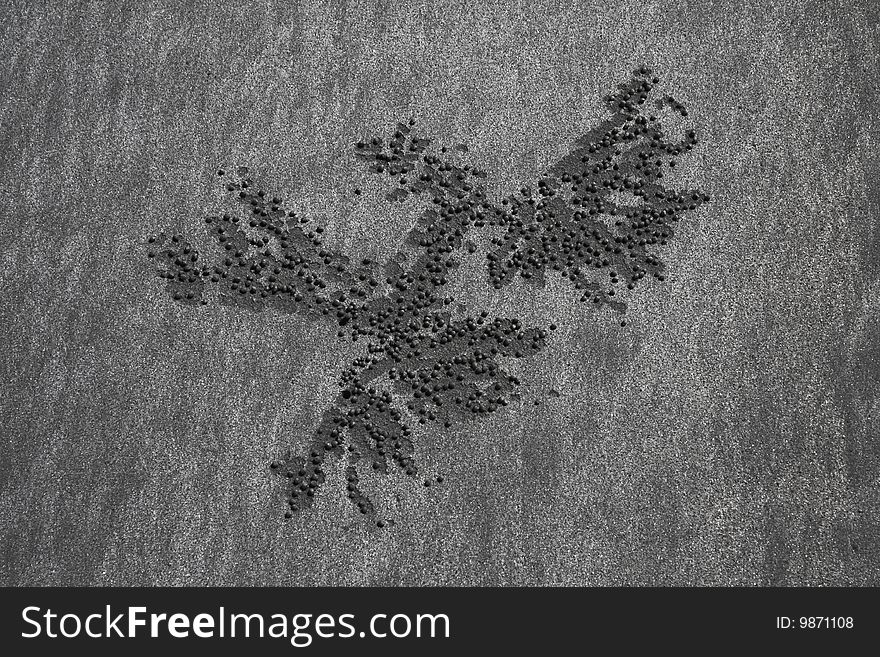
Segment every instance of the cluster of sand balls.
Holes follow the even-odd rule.
[[[698,143],[693,130],[672,142],[665,134],[657,116],[642,112],[658,79],[644,66],[606,99],[612,116],[576,141],[574,148],[539,180],[535,192],[526,187],[497,203],[488,198],[481,182],[487,174],[468,165],[457,165],[448,148],[431,150],[431,140],[413,134],[414,121],[399,123],[390,139],[375,137],[355,143],[355,152],[375,174],[389,176],[396,184],[386,197],[393,202],[416,193],[431,200],[406,237],[415,258],[393,258],[383,266],[366,258],[355,262],[322,244],[323,229],[285,206],[283,199],[256,188],[246,169],[219,171],[235,209],[204,219],[218,252],[209,264],[184,237],[160,235],[148,239],[148,251],[174,300],[187,305],[207,304],[211,294],[219,304],[335,320],[340,338],[367,340],[367,355],[354,361],[342,376],[339,395],[325,412],[304,452],[289,453],[272,464],[272,470],[287,480],[287,517],[311,506],[326,477],[327,457],[347,457],[346,492],[357,509],[381,528],[388,525],[359,486],[358,464],[383,474],[395,466],[411,477],[418,476],[410,423],[437,422],[448,428],[456,421],[476,419],[505,407],[515,397],[519,381],[503,369],[497,357],[524,358],[544,349],[550,333],[541,327],[524,327],[517,319],[491,318],[485,310],[475,317],[457,317],[443,291],[459,261],[469,231],[489,226],[500,232],[487,256],[488,283],[498,289],[517,277],[542,284],[549,270],[570,280],[582,300],[624,310],[619,288],[631,289],[647,275],[663,281],[665,265],[648,249],[667,244],[684,213],[709,200],[699,191],[672,191],[662,186],[663,170]],[[668,95],[654,104],[687,115],[687,109]],[[424,484],[441,483],[443,477],[432,477]]]
[[[572,281],[582,300],[609,305],[622,312],[626,304],[617,296],[623,286],[632,290],[646,275],[664,281],[664,264],[648,248],[667,244],[684,212],[694,210],[710,198],[697,190],[673,192],[661,184],[664,166],[674,167],[678,156],[693,149],[698,142],[695,131],[689,131],[676,141],[669,141],[656,115],[641,112],[658,80],[648,68],[640,68],[629,82],[605,99],[613,115],[579,139],[570,153],[551,168],[547,176],[538,181],[536,194],[527,188],[504,201],[511,208],[505,234],[494,240],[495,248],[487,255],[490,283],[499,289],[517,275],[542,282],[548,269]],[[669,95],[655,104],[658,109],[666,105],[686,116],[686,109]]]

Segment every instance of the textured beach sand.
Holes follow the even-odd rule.
[[[880,118],[880,8],[872,1],[651,2],[342,2],[194,3],[18,2],[0,24],[0,341],[2,345],[0,407],[0,584],[292,584],[315,585],[503,584],[880,584]],[[477,253],[454,285],[468,306],[561,325],[546,351],[522,363],[523,400],[479,424],[417,435],[417,457],[447,481],[429,491],[403,476],[365,484],[397,523],[385,532],[365,524],[338,484],[324,487],[314,510],[285,522],[278,483],[266,466],[281,449],[304,444],[336,389],[335,379],[358,348],[338,343],[333,328],[294,317],[173,304],[139,245],[147,235],[170,229],[201,235],[201,218],[219,202],[216,167],[246,165],[265,187],[329,222],[329,242],[354,254],[389,255],[422,206],[414,200],[389,208],[382,184],[354,160],[351,144],[413,115],[428,136],[471,145],[467,160],[489,171],[488,188],[499,196],[535,179],[604,114],[599,98],[643,62],[659,71],[664,90],[686,103],[702,140],[667,184],[704,189],[713,201],[690,215],[665,253],[670,276],[634,292],[625,326],[578,303],[571,289],[557,280],[542,291],[520,285],[491,294]]]

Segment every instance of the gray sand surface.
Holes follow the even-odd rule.
[[[422,2],[247,3],[17,2],[0,23],[0,441],[0,584],[597,585],[847,585],[880,583],[880,29],[880,5],[871,0]],[[329,242],[351,253],[387,257],[421,208],[417,201],[388,206],[382,183],[352,157],[352,142],[414,116],[426,135],[471,146],[466,160],[489,171],[488,188],[497,197],[534,180],[605,113],[599,98],[644,62],[659,72],[664,90],[685,103],[702,140],[666,184],[704,189],[713,200],[689,216],[664,254],[670,276],[635,290],[624,327],[608,312],[586,308],[560,280],[541,290],[519,284],[491,294],[477,253],[454,283],[467,305],[561,326],[542,355],[522,361],[523,399],[481,423],[416,435],[417,457],[447,481],[428,490],[402,475],[364,484],[397,522],[385,532],[364,524],[339,485],[325,486],[314,509],[284,522],[278,483],[266,466],[280,450],[304,444],[336,389],[335,379],[359,349],[337,341],[333,327],[289,316],[177,305],[169,299],[140,246],[147,235],[164,230],[200,235],[203,215],[219,202],[216,167],[246,165],[264,186],[328,222]]]

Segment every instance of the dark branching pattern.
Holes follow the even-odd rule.
[[[256,188],[245,167],[232,175],[220,170],[235,209],[204,220],[220,251],[209,263],[184,237],[160,235],[149,239],[148,249],[174,300],[195,307],[213,300],[222,305],[332,319],[337,323],[339,338],[366,339],[367,355],[354,361],[342,376],[339,395],[327,409],[304,452],[286,454],[270,467],[287,481],[288,516],[310,507],[326,476],[324,468],[329,456],[347,457],[348,497],[379,527],[385,526],[372,501],[359,489],[359,464],[383,474],[396,467],[412,477],[419,476],[410,424],[436,422],[446,427],[499,410],[515,399],[519,381],[501,367],[500,357],[525,358],[545,348],[549,334],[544,328],[523,326],[516,318],[490,318],[488,312],[460,318],[443,292],[462,248],[475,249],[465,238],[470,231],[490,226],[496,236],[487,258],[488,281],[496,289],[519,277],[541,285],[550,270],[570,280],[581,300],[626,310],[618,294],[623,286],[630,289],[647,276],[664,280],[664,264],[650,248],[667,244],[683,214],[709,200],[699,191],[674,191],[662,186],[663,171],[698,143],[692,129],[676,140],[665,134],[658,118],[645,108],[668,108],[686,118],[686,109],[669,96],[648,103],[658,79],[644,66],[606,99],[612,116],[577,140],[569,154],[552,166],[533,191],[529,186],[495,204],[483,190],[484,172],[454,163],[455,153],[467,147],[432,149],[430,140],[413,134],[414,121],[399,125],[389,140],[375,137],[356,143],[355,152],[375,174],[389,176],[396,184],[387,197],[392,202],[417,193],[431,201],[407,235],[406,256],[403,251],[383,266],[368,259],[356,262],[322,246],[323,228],[287,209],[281,199]],[[427,486],[443,477],[426,479]]]

